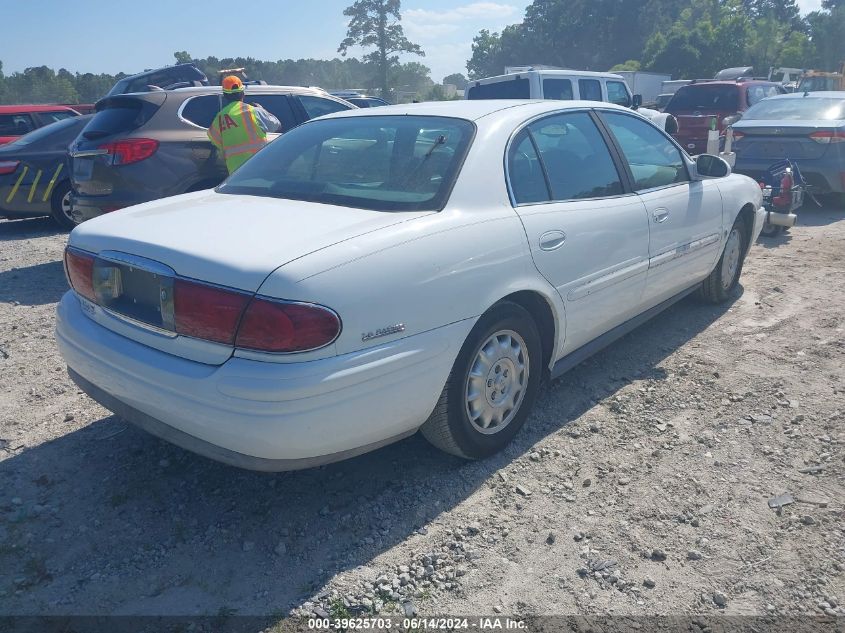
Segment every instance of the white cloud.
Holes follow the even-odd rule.
[[[477,2],[443,11],[435,11],[423,9],[409,9],[405,11],[403,19],[417,24],[434,23],[452,23],[476,19],[506,19],[518,14],[519,9],[512,5],[490,2]]]
[[[819,10],[821,7],[821,0],[797,0],[797,3],[800,9],[802,14],[806,14],[813,11]]]

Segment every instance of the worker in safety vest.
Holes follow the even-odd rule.
[[[236,76],[228,76],[223,79],[222,85],[225,104],[208,129],[208,136],[211,141],[223,154],[230,175],[266,144],[267,133],[279,131],[280,125],[279,120],[260,106],[244,103],[244,83]]]

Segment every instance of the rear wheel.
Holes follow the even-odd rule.
[[[64,229],[72,229],[80,223],[72,215],[72,207],[70,199],[71,193],[71,187],[68,181],[64,181],[56,186],[51,197],[51,215],[56,222]]]
[[[716,304],[727,301],[738,284],[744,261],[744,254],[747,243],[747,227],[741,218],[737,218],[728,235],[723,252],[716,266],[709,276],[703,281],[698,293],[705,301]]]
[[[470,333],[459,354],[433,413],[421,428],[423,436],[441,450],[464,458],[477,459],[491,455],[506,447],[524,424],[536,398],[542,372],[542,354],[539,331],[532,317],[525,309],[515,303],[503,302],[484,315]]]

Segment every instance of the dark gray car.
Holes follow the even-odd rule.
[[[734,124],[736,162],[734,170],[758,180],[771,164],[788,158],[797,164],[812,193],[824,194],[845,192],[845,92],[814,92],[809,94],[795,93],[766,98],[747,110],[740,121]]]
[[[81,221],[121,208],[177,194],[213,188],[227,177],[227,170],[220,154],[207,138],[207,128],[221,108],[222,90],[218,87],[197,87],[110,96],[97,102],[97,112],[70,147],[74,212]],[[245,102],[260,104],[279,119],[283,133],[314,117],[355,107],[347,102],[318,89],[258,85],[246,87]]]

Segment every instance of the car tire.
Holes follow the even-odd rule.
[[[51,215],[54,220],[61,228],[69,230],[72,229],[79,224],[72,214],[70,202],[71,187],[69,181],[63,181],[56,186],[51,197]]]
[[[703,282],[699,290],[699,296],[708,303],[719,304],[728,300],[738,284],[744,261],[744,255],[748,241],[746,225],[741,218],[737,218],[729,233],[721,256],[715,268]]]
[[[534,320],[526,309],[512,302],[502,302],[483,315],[472,329],[457,357],[434,411],[421,428],[422,435],[436,447],[448,453],[468,459],[480,459],[490,456],[506,447],[525,423],[535,401],[543,372],[540,335]]]

